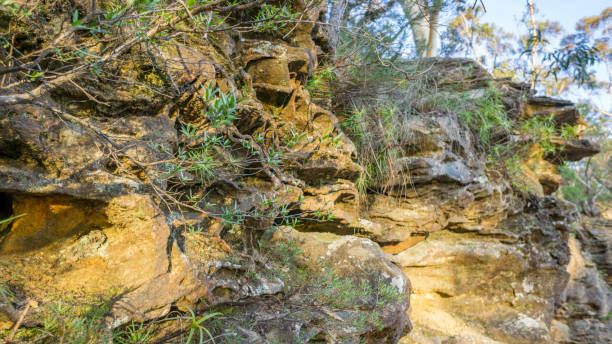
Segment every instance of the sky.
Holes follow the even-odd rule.
[[[535,6],[538,10],[536,17],[537,20],[550,20],[559,22],[564,28],[566,32],[570,32],[574,31],[576,22],[583,17],[596,15],[601,13],[603,9],[612,6],[612,0],[533,0]],[[526,0],[482,0],[486,8],[486,12],[480,22],[493,23],[501,27],[506,31],[516,34],[523,34],[527,32],[527,28],[519,22],[526,10]],[[612,96],[606,93],[598,95],[597,97],[589,96],[588,91],[579,90],[570,95],[573,101],[578,101],[587,97],[593,99],[597,106],[608,111],[612,110]],[[595,70],[597,78],[605,80],[608,78],[604,68],[601,66]]]
[[[575,23],[581,18],[598,14],[607,7],[612,6],[612,0],[583,0],[579,1],[573,0],[533,0],[536,8],[540,9],[537,17],[557,21],[568,31],[573,30]],[[507,31],[512,32],[522,31],[526,29],[518,22],[525,11],[526,7],[526,0],[482,0],[486,8],[486,12],[483,17],[483,21],[494,23]]]

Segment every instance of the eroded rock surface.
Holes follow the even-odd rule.
[[[612,311],[612,292],[607,281],[603,277],[596,265],[590,258],[590,253],[582,251],[580,241],[573,235],[569,240],[571,258],[567,268],[570,278],[568,283],[558,302],[562,305],[557,309],[556,317],[559,322],[559,328],[565,327],[564,331],[560,331],[553,340],[560,342],[587,343],[607,343],[612,337],[612,319],[608,316]]]
[[[52,107],[19,104],[8,106],[0,115],[0,219],[23,214],[0,231],[0,287],[9,289],[12,297],[0,297],[0,330],[14,325],[29,299],[40,305],[29,313],[22,327],[40,326],[52,305],[68,297],[74,303],[86,303],[93,295],[112,303],[105,320],[106,329],[165,317],[171,312],[223,310],[227,323],[239,342],[417,343],[604,343],[611,337],[610,250],[610,221],[588,219],[579,227],[571,227],[577,216],[574,206],[550,196],[560,185],[559,159],[575,160],[595,154],[599,148],[585,140],[553,138],[554,145],[565,149],[542,155],[537,146],[526,161],[520,161],[521,179],[530,192],[518,192],[505,171],[487,168],[487,156],[457,112],[432,110],[429,98],[415,105],[421,112],[400,124],[404,138],[390,172],[372,185],[376,192],[359,193],[356,183],[365,170],[356,161],[359,153],[328,106],[335,100],[314,100],[304,84],[328,47],[315,45],[326,40],[318,23],[325,8],[296,1],[296,10],[306,12],[288,37],[218,33],[211,39],[167,43],[161,50],[149,51],[143,43],[132,52],[150,54],[153,61],[117,66],[117,73],[126,83],[79,81],[93,101],[68,82],[45,96]],[[428,79],[441,96],[460,91],[477,98],[493,87],[500,91],[505,111],[514,122],[553,115],[555,126],[584,124],[576,107],[570,102],[531,95],[525,85],[495,79],[468,59],[431,59]],[[206,117],[206,92],[212,90],[240,98],[230,130]],[[176,168],[181,152],[222,137],[224,142],[204,154],[215,162],[205,176]],[[509,134],[504,139],[515,143],[528,142],[525,137]],[[157,73],[172,81],[167,86]]]
[[[293,277],[274,267],[280,263],[257,261],[243,253],[258,244],[263,231],[273,226],[283,208],[309,214],[330,206],[319,204],[318,196],[333,190],[340,191],[333,201],[355,195],[354,183],[363,169],[353,161],[357,151],[351,141],[341,134],[335,114],[313,103],[304,85],[321,51],[310,38],[322,7],[309,5],[300,24],[293,28],[290,39],[241,37],[223,31],[211,41],[172,42],[152,51],[146,44],[136,44],[129,53],[150,58],[116,63],[116,80],[96,83],[86,77],[58,85],[42,99],[47,107],[19,103],[6,108],[0,116],[0,219],[20,215],[0,232],[0,272],[3,296],[0,300],[0,328],[6,329],[15,324],[26,304],[32,300],[40,306],[30,310],[22,327],[40,326],[58,304],[70,307],[101,300],[111,305],[104,324],[107,330],[132,322],[164,318],[172,311],[203,311],[240,304],[242,318],[262,325],[257,329],[240,328],[236,341],[253,341],[276,338],[289,343],[297,338],[381,342],[395,343],[408,327],[409,282],[398,267],[391,264],[375,242],[350,236],[334,238],[327,258],[338,276],[311,270],[333,292],[337,282],[361,287],[366,300],[350,299],[354,304],[338,303],[322,294],[321,303],[288,288]],[[218,164],[211,179],[200,178],[190,171],[169,172],[170,164],[185,147],[204,145],[209,137],[224,137],[231,150],[216,149],[212,153]],[[203,114],[209,109],[203,99],[207,88],[238,98],[234,131],[209,122]],[[185,202],[178,196],[187,192],[198,200],[196,205],[173,207],[168,202]],[[304,258],[331,243],[313,240],[317,243],[304,248]],[[228,225],[230,217],[263,212]],[[191,138],[184,135],[186,123],[194,130]],[[297,303],[295,307],[276,302],[280,299]],[[289,310],[296,315],[278,316],[278,312]],[[297,2],[297,10],[304,11],[306,4]],[[263,168],[256,154],[267,159]],[[352,271],[353,265],[360,265],[362,270]],[[196,210],[204,207],[211,216]]]
[[[512,216],[500,223],[496,235],[440,231],[433,234],[425,241],[397,255],[400,264],[413,283],[414,291],[411,299],[413,306],[411,313],[412,319],[420,325],[406,339],[406,343],[419,342],[434,332],[439,336],[446,335],[462,342],[543,343],[550,342],[549,332],[556,302],[569,278],[564,269],[570,258],[566,243],[569,233],[565,210],[553,198],[539,200],[530,211]],[[439,321],[433,322],[434,317],[439,317]]]

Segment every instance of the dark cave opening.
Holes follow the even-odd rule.
[[[13,205],[12,197],[8,193],[4,193],[0,192],[0,221],[4,219],[9,218],[13,213],[13,209],[12,205]]]

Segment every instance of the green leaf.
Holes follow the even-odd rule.
[[[72,20],[72,24],[73,26],[77,26],[82,23],[82,19],[79,19],[79,17],[78,10],[75,10],[73,14]]]
[[[3,220],[0,220],[0,231],[4,230],[11,222],[28,214],[24,213],[19,215],[13,216]]]

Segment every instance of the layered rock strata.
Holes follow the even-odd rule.
[[[0,218],[21,215],[0,233],[0,273],[2,285],[13,297],[0,299],[0,329],[12,327],[29,301],[34,300],[40,306],[29,312],[21,327],[41,326],[51,306],[64,299],[79,304],[98,297],[112,303],[105,324],[109,330],[130,323],[163,318],[173,311],[233,309],[237,340],[250,343],[268,342],[419,343],[494,343],[605,342],[610,336],[610,284],[596,270],[609,272],[609,247],[602,238],[610,224],[588,223],[579,230],[571,225],[578,219],[573,206],[552,196],[561,181],[556,167],[561,159],[576,160],[598,152],[588,141],[556,139],[562,153],[525,162],[524,179],[530,186],[530,193],[517,193],[504,171],[491,170],[473,135],[455,112],[436,112],[413,116],[405,125],[406,149],[394,164],[402,173],[387,179],[380,192],[360,195],[355,185],[364,168],[357,163],[358,150],[341,130],[338,118],[320,102],[314,102],[304,84],[322,52],[323,29],[314,23],[321,19],[323,8],[295,4],[305,15],[287,38],[220,33],[211,41],[188,39],[167,44],[153,52],[137,45],[132,53],[154,54],[154,61],[165,68],[178,94],[160,97],[133,83],[81,83],[96,102],[82,95],[71,82],[59,86],[43,101],[54,106],[10,105],[0,113]],[[431,59],[431,78],[440,90],[482,93],[491,83],[502,92],[505,109],[514,121],[553,115],[556,125],[582,125],[578,111],[572,103],[531,95],[524,87],[505,80],[497,80],[465,59]],[[214,135],[232,140],[230,153],[215,147],[215,178],[199,180],[183,170],[170,177],[164,161],[176,159],[182,148],[198,146]],[[208,87],[239,98],[233,132],[219,130],[202,114],[207,105],[201,101]],[[119,67],[120,80],[154,80],[154,66],[146,63]],[[169,195],[198,195],[192,206],[172,206]],[[253,160],[255,145],[269,158],[270,169]],[[259,245],[276,254],[258,256],[250,249]],[[299,219],[292,228],[280,225],[287,218]],[[186,138],[184,129],[188,123],[195,133]],[[283,151],[276,162],[272,151]],[[268,217],[252,214],[273,213]]]

